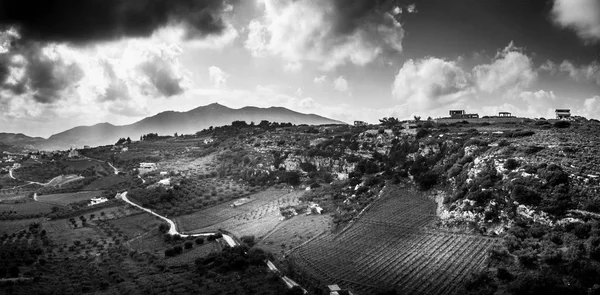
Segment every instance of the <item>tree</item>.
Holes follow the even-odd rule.
[[[414,116],[414,121],[416,122],[420,122],[421,121],[421,117],[419,116]]]
[[[193,243],[190,241],[188,241],[184,243],[184,248],[187,249],[192,249],[193,247]]]
[[[395,126],[400,125],[400,121],[397,118],[393,117],[388,117],[390,118],[385,117],[381,119],[379,119],[381,125],[390,128]]]
[[[169,230],[169,225],[165,224],[166,223],[162,223],[158,226],[159,232],[164,233],[168,232]]]
[[[176,131],[174,134],[174,137],[178,137],[178,133]]]
[[[197,245],[201,245],[204,244],[204,239],[202,237],[198,237],[195,241],[195,242]]]

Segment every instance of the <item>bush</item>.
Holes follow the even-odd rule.
[[[187,249],[192,249],[193,247],[193,243],[190,241],[188,241],[184,243],[184,248]]]
[[[204,244],[204,239],[201,237],[200,237],[196,239],[195,242],[197,245],[201,245]]]
[[[430,134],[429,130],[427,129],[422,128],[418,129],[418,130],[416,134],[416,138],[419,139],[424,137]]]
[[[519,167],[520,165],[518,161],[512,158],[508,159],[507,159],[503,166],[506,169],[510,171],[511,171]]]
[[[571,123],[567,121],[558,121],[553,124],[553,126],[556,128],[569,128],[571,125]]]
[[[512,198],[518,202],[522,204],[533,205],[537,205],[541,202],[541,198],[540,194],[522,185],[515,185],[511,194]]]
[[[415,178],[415,181],[419,186],[421,190],[427,190],[431,188],[438,183],[438,175],[432,171],[428,171],[424,173],[419,175],[415,175],[414,180]]]

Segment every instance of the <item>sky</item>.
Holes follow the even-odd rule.
[[[0,131],[46,137],[76,126],[107,122],[117,125],[129,124],[167,110],[184,111],[216,102],[232,108],[281,106],[300,112],[317,114],[350,123],[359,120],[376,123],[380,118],[392,116],[402,119],[418,116],[435,118],[448,115],[448,109],[460,109],[483,116],[506,110],[520,117],[551,118],[555,108],[570,108],[575,115],[600,119],[600,0],[223,0],[45,0],[0,0]]]

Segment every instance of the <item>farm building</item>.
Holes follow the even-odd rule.
[[[79,155],[79,151],[75,149],[71,149],[69,152],[68,157],[71,158],[77,158],[81,155]]]
[[[123,147],[121,150],[121,152],[126,152],[130,149],[127,147]]]
[[[157,168],[157,164],[155,163],[140,163],[139,166],[140,169],[145,169],[156,170]]]
[[[556,119],[563,120],[570,119],[571,116],[570,109],[555,109]]]
[[[168,172],[164,171],[161,171],[160,174],[161,176],[165,176],[168,175]]]
[[[108,199],[104,197],[95,197],[90,200],[90,204],[87,205],[89,206],[93,206],[98,204],[103,203],[108,201]]]
[[[479,118],[479,115],[477,114],[468,114],[463,110],[450,110],[449,112],[450,118],[457,119],[461,119],[465,118],[466,119]]]
[[[366,126],[369,124],[363,121],[354,121],[354,126],[358,127],[361,126]]]

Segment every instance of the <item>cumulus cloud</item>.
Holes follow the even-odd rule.
[[[600,119],[600,96],[595,96],[585,100],[583,104],[583,107],[580,112],[583,116],[587,118],[591,118]]]
[[[418,110],[424,110],[449,105],[460,100],[473,91],[469,79],[469,74],[462,69],[455,61],[448,61],[432,57],[415,61],[411,60],[406,61],[402,67],[398,72],[392,86],[392,95],[403,105],[410,104],[410,106]]]
[[[326,74],[321,76],[315,77],[313,80],[313,81],[315,84],[319,84],[319,85],[324,83],[327,78]]]
[[[284,71],[289,72],[297,72],[301,70],[302,68],[302,63],[298,61],[288,61],[284,68]]]
[[[333,83],[334,85],[334,89],[340,92],[348,92],[349,89],[348,82],[343,76],[339,76],[339,77],[335,79]]]
[[[511,42],[508,46],[498,53],[491,64],[478,65],[473,70],[474,78],[477,85],[480,90],[490,93],[501,90],[517,91],[527,87],[537,79],[537,72],[534,70],[532,60]]]
[[[365,0],[353,1],[329,0],[325,1],[261,0],[265,10],[263,17],[250,22],[248,29],[248,37],[244,44],[247,49],[255,56],[275,55],[280,56],[287,61],[299,62],[308,61],[320,63],[325,70],[330,70],[340,65],[348,63],[363,65],[369,63],[386,51],[398,52],[402,50],[401,42],[404,36],[404,32],[394,13],[393,1],[375,1]]]
[[[552,11],[552,17],[554,22],[558,25],[565,28],[569,28],[575,31],[579,37],[587,42],[596,42],[600,41],[600,2],[596,0],[554,0]]]
[[[215,66],[212,66],[208,68],[209,74],[209,79],[212,84],[216,87],[218,88],[225,87],[226,85],[227,78],[229,75],[219,68]]]
[[[69,45],[52,43],[47,45],[36,43],[0,54],[0,60],[4,61],[6,72],[0,71],[0,109],[5,116],[19,117],[15,114],[32,115],[34,113],[19,111],[26,101],[31,109],[44,108],[38,115],[44,117],[60,116],[65,117],[86,114],[90,116],[98,116],[104,113],[113,113],[122,115],[135,116],[145,113],[148,98],[170,97],[179,95],[191,86],[190,79],[179,63],[178,58],[182,48],[152,41],[124,40],[116,43],[100,44],[83,48],[77,48]]]
[[[556,64],[552,61],[548,60],[542,64],[539,69],[542,71],[543,71],[547,72],[551,74],[555,74],[558,70],[556,69],[558,68]]]
[[[559,68],[561,72],[567,73],[570,77],[576,81],[580,82],[585,81],[590,81],[600,85],[600,62],[594,61],[587,65],[576,66],[572,62],[565,60],[560,64]]]
[[[526,111],[522,109],[518,111],[523,115],[527,115],[531,117],[552,117],[553,113],[552,106],[556,105],[557,101],[556,96],[552,90],[548,92],[543,90],[539,90],[535,92],[529,91],[524,91],[520,93],[518,97],[521,99],[526,107]]]

